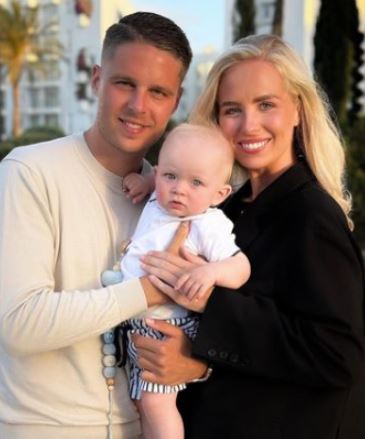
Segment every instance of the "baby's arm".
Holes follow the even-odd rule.
[[[154,174],[143,175],[136,173],[131,173],[126,176],[123,179],[122,187],[127,197],[131,199],[133,203],[137,203],[141,201],[148,195],[154,191],[155,185],[154,178]]]
[[[178,280],[176,284],[175,289],[184,294],[190,299],[196,298],[200,298],[215,285],[221,286],[234,289],[238,288],[247,281],[250,275],[250,264],[248,258],[241,251],[233,256],[219,261],[209,263],[199,266],[188,273],[183,274]]]

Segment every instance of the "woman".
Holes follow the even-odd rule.
[[[191,116],[191,122],[204,123],[212,120],[218,123],[226,137],[234,142],[236,161],[248,172],[249,180],[231,199],[224,209],[234,222],[238,244],[251,261],[252,273],[250,280],[237,291],[217,287],[205,303],[190,303],[191,308],[203,311],[198,334],[192,348],[192,370],[199,358],[212,367],[214,373],[206,383],[189,386],[181,396],[181,408],[185,418],[188,438],[309,439],[326,439],[339,437],[347,404],[360,371],[364,364],[363,309],[364,282],[361,256],[351,234],[350,199],[344,186],[344,152],[339,135],[330,117],[326,103],[304,64],[288,45],[276,36],[250,36],[239,41],[217,60],[209,75],[206,86]],[[167,258],[166,253],[152,253],[143,260],[155,285],[184,306],[189,306],[189,302],[171,288],[177,275],[189,265],[180,258]],[[146,354],[146,346],[138,339],[142,364],[148,374],[154,375],[156,359]],[[176,369],[188,375],[189,365],[188,352],[175,362]],[[153,351],[155,345],[148,344],[149,352]]]

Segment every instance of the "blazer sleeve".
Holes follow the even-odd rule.
[[[284,232],[282,222],[276,232],[282,234],[278,248],[272,248],[274,264],[265,278],[257,279],[255,272],[260,271],[261,264],[267,264],[268,255],[256,256],[252,266],[253,280],[236,291],[217,287],[212,294],[202,317],[197,337],[193,347],[193,354],[203,358],[218,368],[239,370],[244,374],[313,386],[346,386],[354,380],[363,364],[363,306],[364,286],[362,261],[344,218],[337,208],[323,206],[319,209],[299,214],[286,223]],[[262,235],[258,234],[257,240],[262,244]]]

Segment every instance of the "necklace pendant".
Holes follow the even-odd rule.
[[[101,273],[101,282],[104,287],[110,285],[116,284],[121,282],[123,277],[122,276],[122,272],[119,270],[106,270]]]

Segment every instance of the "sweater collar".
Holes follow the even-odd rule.
[[[84,134],[79,134],[75,136],[77,140],[76,144],[76,148],[84,164],[89,172],[93,175],[96,180],[102,183],[107,186],[115,192],[117,192],[124,196],[125,196],[122,187],[122,177],[113,173],[100,164],[91,152],[87,144],[85,139]],[[144,158],[142,166],[142,174],[145,175],[152,172],[152,167]]]

